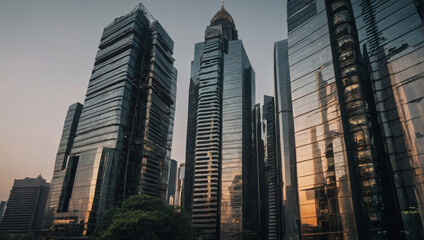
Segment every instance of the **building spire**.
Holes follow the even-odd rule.
[[[222,8],[224,8],[224,0],[220,0],[222,1]]]

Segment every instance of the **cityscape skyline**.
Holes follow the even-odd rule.
[[[0,11],[0,19],[5,32],[1,40],[0,52],[4,52],[0,58],[0,90],[2,98],[10,98],[16,105],[10,109],[3,100],[0,106],[2,114],[0,124],[3,134],[0,140],[0,163],[8,163],[8,169],[0,168],[0,200],[7,200],[14,179],[37,175],[41,173],[49,182],[52,176],[53,165],[67,107],[75,102],[82,102],[92,66],[97,42],[102,29],[110,20],[131,10],[140,1],[130,1],[118,4],[111,2],[99,4],[99,1],[81,2],[78,6],[69,4],[50,1],[41,1],[36,4],[29,2],[18,2],[10,1],[2,3]],[[175,65],[179,70],[176,115],[172,157],[180,163],[185,162],[185,146],[189,73],[194,43],[202,40],[204,26],[220,7],[221,1],[189,1],[182,3],[171,1],[143,1],[143,3],[161,22],[175,42]],[[272,62],[273,42],[284,38],[286,33],[284,21],[285,1],[271,1],[265,5],[250,1],[229,1],[224,4],[236,19],[246,50],[251,57],[252,65],[261,68],[256,71],[259,76],[257,82],[262,83],[256,94],[256,102],[260,102],[263,95],[273,93],[273,71]],[[253,36],[261,32],[270,36],[264,49],[255,49],[256,43],[263,40]],[[282,31],[269,31],[259,27],[265,23]],[[18,63],[28,66],[28,71],[16,72]],[[248,20],[252,10],[259,16],[255,21]],[[183,14],[177,14],[187,9],[187,5],[196,10]],[[28,146],[28,151],[18,151],[20,144]],[[61,19],[53,23],[49,21],[60,13]],[[188,27],[181,31],[181,23]],[[163,5],[169,5],[168,9],[163,9]],[[77,14],[81,14],[80,18],[73,18]],[[31,104],[36,104],[40,108],[34,108]],[[35,34],[39,32],[46,32],[49,34]],[[26,41],[30,35],[33,41]],[[172,21],[177,16],[180,21]],[[77,24],[86,21],[85,25]]]
[[[224,1],[188,0],[181,2],[146,0],[118,13],[124,5],[95,0],[79,5],[40,0],[36,5],[6,2],[4,6],[8,11],[0,26],[4,33],[0,40],[0,82],[0,164],[0,203],[9,190],[8,181],[15,178],[0,225],[0,238],[13,239],[22,234],[43,239],[95,239],[280,240],[368,239],[409,240],[424,239],[424,0],[385,1],[357,0],[273,0],[272,4],[235,0],[228,6]],[[55,158],[49,156],[59,107],[69,110],[62,116],[60,137],[55,144]],[[82,90],[78,87],[88,65],[91,69]],[[99,26],[93,22],[110,14],[115,14]],[[278,2],[282,7],[272,9],[276,16],[264,11]],[[96,47],[81,43],[95,39]],[[85,93],[82,99],[75,99],[80,91]],[[91,53],[90,62],[82,61]]]

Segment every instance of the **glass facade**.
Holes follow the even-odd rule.
[[[283,232],[282,239],[294,240],[299,239],[300,226],[300,222],[298,202],[297,181],[297,175],[295,149],[294,130],[292,103],[290,81],[288,53],[288,40],[283,40],[275,43],[274,48],[274,71],[275,101],[275,118],[277,154],[278,160],[280,164],[281,182],[280,186],[283,212],[283,219],[280,226]]]
[[[419,149],[413,146],[414,138],[408,130],[421,127],[420,108],[421,88],[417,87],[422,78],[419,68],[422,46],[422,3],[418,1],[386,1],[382,2],[338,0],[305,1],[288,1],[290,84],[292,95],[299,197],[302,239],[422,239],[422,222],[419,215],[420,203],[420,170],[416,171],[420,156]],[[399,97],[399,89],[406,90],[411,98]],[[408,111],[415,112],[410,115],[401,115]],[[420,137],[414,132],[417,142]]]
[[[298,186],[299,206],[300,214],[302,239],[358,239],[352,196],[351,181],[339,101],[332,55],[326,9],[324,1],[303,1],[308,7],[300,10],[298,1],[288,1],[288,16],[289,20],[288,51],[290,67],[290,77],[294,124]],[[310,9],[314,9],[314,15],[309,14]],[[297,23],[292,25],[292,21]]]
[[[249,229],[258,232],[257,225],[258,214],[256,210],[258,205],[257,180],[247,177],[256,175],[256,164],[253,154],[252,112],[254,105],[255,92],[254,83],[254,73],[240,40],[237,40],[237,32],[232,18],[223,6],[213,18],[205,33],[205,41],[195,45],[195,56],[192,66],[190,89],[186,160],[185,206],[191,209],[193,225],[202,230],[204,239],[233,239],[241,236],[243,231]],[[193,122],[197,128],[191,127]],[[191,108],[197,112],[192,113]],[[192,196],[188,195],[192,190]]]
[[[254,153],[257,173],[258,197],[258,207],[257,205],[259,220],[259,228],[260,228],[258,233],[259,239],[267,239],[268,230],[268,187],[266,179],[266,172],[264,158],[264,142],[262,138],[262,126],[261,109],[260,104],[256,104],[253,111],[253,120],[254,148],[255,146]]]
[[[141,4],[130,13],[117,19],[104,29],[87,91],[86,97],[78,125],[77,134],[65,166],[65,172],[57,210],[54,214],[52,230],[58,235],[72,224],[76,236],[91,235],[101,224],[104,211],[120,202],[130,195],[143,193],[159,197],[165,201],[167,183],[163,181],[164,177],[163,169],[165,159],[170,159],[175,102],[177,72],[173,65],[174,59],[172,58],[173,42],[162,27]]]
[[[277,158],[276,133],[276,126],[275,115],[274,98],[269,96],[264,96],[263,115],[262,114],[263,122],[264,155],[265,167],[265,180],[267,187],[267,207],[267,226],[266,231],[267,239],[272,240],[282,239],[281,233],[283,229],[282,224],[281,176],[280,174],[281,168]]]
[[[58,207],[59,200],[66,171],[66,163],[74,141],[76,134],[77,128],[83,105],[79,103],[73,103],[68,109],[64,124],[63,130],[55,163],[52,181],[51,181],[49,194],[46,206],[46,209],[43,220],[43,229],[48,228],[52,223],[55,211],[57,211]]]
[[[194,184],[194,169],[195,159],[194,161],[195,153],[196,140],[197,112],[199,92],[199,76],[201,55],[204,47],[204,43],[196,43],[195,48],[194,59],[191,64],[191,74],[189,90],[189,96],[187,124],[186,147],[185,174],[183,194],[182,202],[182,206],[190,213],[192,212],[193,192]]]
[[[423,175],[424,153],[424,141],[422,137],[424,130],[424,109],[422,99],[424,95],[424,68],[423,1],[407,0],[403,1],[386,1],[379,3],[372,1],[351,1],[361,49],[363,50],[364,60],[369,69],[379,122],[392,172],[404,227],[407,239],[423,239],[424,205],[424,179]]]
[[[257,193],[256,164],[253,153],[253,139],[252,126],[253,120],[252,116],[255,98],[255,75],[245,51],[241,40],[228,41],[228,53],[224,55],[224,72],[222,118],[222,139],[221,172],[220,188],[221,193],[220,210],[220,229],[221,239],[232,239],[245,230],[251,230],[258,233],[258,212],[257,205],[258,199]]]

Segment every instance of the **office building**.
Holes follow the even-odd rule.
[[[295,153],[294,126],[290,82],[288,54],[288,40],[282,40],[274,44],[274,79],[275,101],[275,108],[276,148],[277,160],[280,166],[281,186],[282,209],[283,215],[280,227],[282,239],[293,240],[299,239],[300,224],[300,220],[298,203],[297,180],[296,158]]]
[[[418,1],[389,1],[383,2],[338,0],[334,1],[317,0],[313,1],[288,1],[288,48],[295,137],[298,189],[302,239],[406,239],[422,239],[422,222],[420,216],[420,180],[421,169],[415,164],[419,162],[420,148],[415,145],[421,141],[418,133],[423,121],[419,114],[421,89],[417,87],[422,79],[419,66],[422,56],[422,35],[419,31],[422,26],[422,4]],[[404,160],[408,156],[416,161]],[[411,91],[407,98],[402,94]],[[415,128],[413,138],[410,128]]]
[[[188,129],[188,134],[187,144],[195,143],[194,148],[187,145],[186,162],[186,179],[193,175],[193,180],[186,180],[187,185],[192,181],[192,186],[185,185],[187,192],[192,191],[190,203],[193,226],[203,231],[203,239],[233,239],[241,235],[248,230],[258,233],[258,216],[257,205],[258,199],[256,173],[256,165],[253,153],[252,115],[254,106],[255,92],[255,74],[251,66],[241,40],[238,40],[238,35],[233,19],[223,6],[212,19],[205,33],[205,41],[195,45],[194,59],[192,63],[191,75],[189,108],[197,108],[194,112],[189,111],[188,122],[197,126]]]
[[[49,206],[58,207],[53,212],[53,223],[45,228],[51,229],[56,236],[69,236],[71,231],[74,237],[89,236],[101,226],[105,211],[121,202],[131,195],[138,194],[147,194],[161,198],[165,203],[167,186],[163,169],[166,159],[170,159],[175,104],[177,72],[173,65],[173,41],[160,24],[140,3],[135,9],[126,15],[115,19],[112,23],[104,28],[79,121],[75,138],[69,155],[60,167],[65,166],[62,188],[58,199],[52,197]]]
[[[42,225],[44,229],[48,228],[52,223],[54,215],[58,208],[59,201],[62,190],[63,183],[66,171],[66,163],[73,144],[77,129],[78,123],[81,113],[83,105],[79,103],[73,103],[68,109],[64,123],[62,134],[56,158],[52,180],[50,185],[50,189],[45,212]]]
[[[49,191],[49,184],[40,175],[36,178],[15,179],[7,204],[6,210],[0,223],[0,228],[5,232],[11,234],[21,234],[37,232],[41,230],[41,225]]]

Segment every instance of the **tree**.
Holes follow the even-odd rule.
[[[197,235],[193,229],[189,215],[185,210],[163,204],[160,199],[146,195],[136,195],[129,198],[122,203],[122,205],[107,212],[104,222],[104,226],[98,235],[95,239],[104,240],[114,239],[118,240],[122,239],[143,240],[147,239],[152,240],[186,240],[195,239]]]

